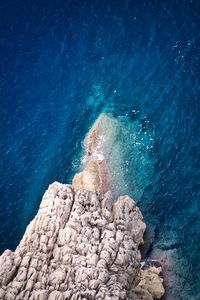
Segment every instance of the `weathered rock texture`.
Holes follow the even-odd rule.
[[[120,197],[114,202],[110,193],[101,193],[100,191],[74,190],[72,186],[54,182],[45,193],[38,212],[36,216],[27,228],[23,238],[15,252],[6,250],[0,258],[0,299],[11,300],[20,300],[32,299],[39,300],[90,299],[148,299],[159,298],[164,292],[162,284],[162,280],[159,276],[160,268],[152,268],[148,270],[141,270],[140,265],[141,256],[138,247],[143,241],[143,234],[146,227],[139,209],[131,198],[127,196]]]

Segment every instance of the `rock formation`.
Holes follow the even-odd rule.
[[[165,293],[160,275],[161,266],[142,264],[139,247],[143,242],[143,235],[146,228],[141,212],[134,201],[129,196],[121,196],[116,201],[108,190],[107,172],[105,161],[97,155],[97,159],[93,159],[97,153],[99,133],[94,131],[93,137],[89,139],[88,155],[92,157],[87,162],[84,170],[75,176],[72,185],[63,184],[56,182],[49,186],[43,197],[38,213],[27,228],[23,238],[15,252],[7,250],[0,256],[0,300],[24,300],[29,299],[34,300],[95,299],[127,299],[133,300],[142,299],[147,300],[158,299]]]
[[[97,190],[93,192],[81,189],[75,192],[72,186],[54,182],[44,194],[38,213],[28,227],[20,244],[14,253],[7,249],[0,258],[0,299],[10,300],[29,299],[47,300],[54,299],[150,299],[163,295],[162,279],[158,276],[161,268],[154,268],[145,271],[140,269],[140,254],[138,247],[143,241],[143,234],[146,227],[140,211],[132,199],[127,196],[120,197],[114,202],[109,192],[104,194]]]

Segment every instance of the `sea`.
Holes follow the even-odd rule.
[[[177,263],[174,273],[178,279],[174,282],[175,300],[200,299],[200,0],[195,0],[25,0],[0,0],[0,196],[0,254],[7,248],[15,250],[22,237],[27,225],[37,212],[43,193],[54,180],[69,184],[74,174],[81,170],[83,153],[83,139],[101,113],[109,114],[122,124],[123,129],[118,134],[113,155],[114,172],[121,188],[120,193],[130,195],[137,202],[147,223],[155,229],[155,242],[158,248],[165,251],[176,251]]]

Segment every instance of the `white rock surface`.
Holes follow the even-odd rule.
[[[0,300],[24,300],[28,299],[35,300],[94,299],[152,299],[156,296],[150,285],[156,282],[162,283],[162,279],[158,276],[160,272],[154,270],[152,280],[149,271],[146,280],[144,273],[140,268],[140,254],[138,247],[143,241],[143,234],[146,227],[140,211],[133,200],[127,196],[121,197],[114,202],[110,193],[102,194],[99,190],[91,191],[80,189],[75,191],[72,186],[54,182],[45,193],[38,212],[36,216],[27,228],[23,238],[15,252],[6,250],[0,258]],[[158,291],[159,297],[163,295],[163,291]]]

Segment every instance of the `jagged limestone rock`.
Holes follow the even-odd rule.
[[[123,299],[132,300],[149,300],[162,297],[164,290],[160,273],[162,268],[148,267],[144,271],[141,267],[141,255],[138,248],[143,242],[143,235],[146,228],[141,212],[134,201],[129,196],[121,196],[115,202],[110,191],[111,187],[111,182],[107,165],[107,160],[109,156],[109,150],[107,144],[112,145],[119,130],[116,120],[103,113],[95,123],[86,138],[85,143],[86,160],[84,170],[74,176],[72,185],[61,184],[57,182],[53,183],[45,193],[38,212],[36,216],[27,228],[23,238],[15,252],[6,250],[0,258],[0,300],[64,300],[69,299],[76,300],[80,299],[111,300]],[[107,127],[112,128],[108,134]]]
[[[163,279],[158,275],[160,274],[162,270],[161,267],[155,268],[157,267],[151,267],[149,268],[141,271],[141,280],[138,286],[142,287],[143,289],[147,289],[150,294],[156,299],[160,299],[164,293],[165,291],[163,285]]]
[[[149,288],[150,274],[146,277],[140,267],[141,256],[138,247],[143,241],[143,235],[146,227],[140,211],[133,200],[127,196],[120,197],[114,202],[110,192],[102,193],[98,190],[93,192],[82,189],[75,191],[72,186],[54,182],[45,193],[38,212],[27,228],[23,238],[15,252],[6,250],[0,258],[0,300],[24,300],[28,299],[35,300],[96,299],[147,299],[151,300],[157,295],[161,296],[164,291],[156,293]],[[158,272],[153,274],[155,282],[159,279]]]
[[[74,176],[73,181],[72,183],[75,190],[84,188],[90,191],[94,191],[98,188],[101,189],[101,182],[99,174],[100,170],[99,169],[99,162],[95,161],[89,161],[86,166],[84,170],[82,172],[78,173]]]

